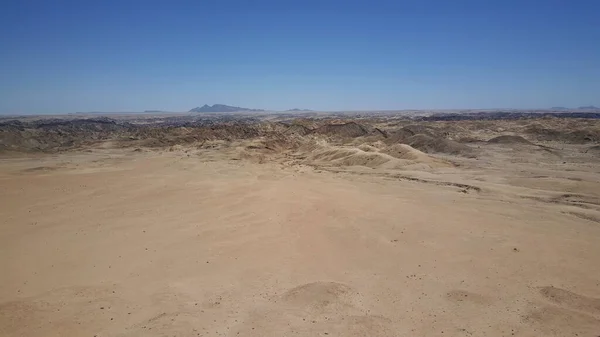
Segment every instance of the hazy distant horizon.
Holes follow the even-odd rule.
[[[264,109],[264,111],[245,111],[223,112],[195,112],[170,110],[152,111],[147,111],[143,110],[137,111],[89,111],[67,112],[59,112],[37,113],[33,112],[23,113],[0,113],[0,116],[22,116],[69,115],[102,114],[188,114],[197,115],[217,113],[220,114],[233,114],[241,112],[249,114],[274,113],[294,113],[298,114],[302,113],[321,112],[325,113],[348,112],[408,112],[412,111],[423,112],[448,112],[471,111],[552,111],[552,107],[546,108],[458,108],[436,109],[357,109],[335,110],[318,110],[310,109],[310,111],[298,111],[276,110]],[[563,107],[570,111],[577,110],[591,110],[585,109]],[[595,106],[599,109],[600,107]]]

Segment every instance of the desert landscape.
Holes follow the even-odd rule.
[[[262,112],[113,115],[86,115],[4,118],[0,121],[0,250],[0,336],[521,336],[600,336],[600,120],[595,113],[551,113],[497,112],[434,114],[408,113],[322,113],[296,110],[279,115]]]

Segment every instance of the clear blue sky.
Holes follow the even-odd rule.
[[[465,108],[530,108],[559,106],[600,105],[600,1],[511,0],[317,1],[157,1],[97,0],[51,1],[3,0],[0,9],[0,113],[57,113],[81,111],[139,111],[150,109],[185,111],[198,105],[220,103],[254,108],[275,109],[304,108],[326,110]]]

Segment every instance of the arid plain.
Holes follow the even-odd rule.
[[[600,120],[556,117],[446,120],[392,116],[281,116],[230,118],[142,117],[0,120],[0,336],[590,336],[600,336]]]

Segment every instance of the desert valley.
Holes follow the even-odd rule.
[[[0,121],[0,270],[0,336],[517,336],[599,336],[600,330],[600,119],[585,115],[498,113],[435,115],[380,113],[329,114],[312,112],[273,114],[257,111],[240,113],[168,115],[164,114],[6,118]]]

